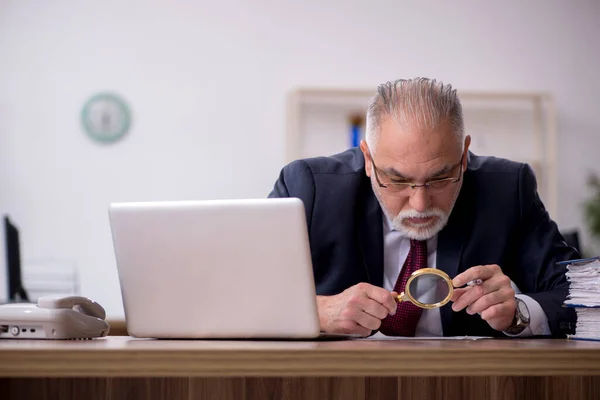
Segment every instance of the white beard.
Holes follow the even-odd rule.
[[[431,238],[441,231],[448,221],[449,215],[439,209],[435,208],[422,213],[412,210],[407,210],[401,212],[391,220],[393,227],[404,236],[408,238],[421,241],[430,239]],[[425,224],[412,224],[404,221],[409,218],[428,218],[430,217],[437,217],[433,220]]]
[[[384,206],[378,191],[378,186],[373,179],[371,181],[374,192],[384,213],[391,222],[394,228],[404,236],[410,239],[417,240],[427,240],[438,234],[446,225],[459,195],[462,184],[458,185],[449,213],[446,213],[440,209],[436,208],[430,209],[422,213],[412,210],[401,211],[398,215],[392,216]],[[404,222],[406,218],[427,218],[430,217],[437,217],[433,222],[417,225]]]

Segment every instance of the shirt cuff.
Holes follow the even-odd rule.
[[[522,337],[542,335],[550,335],[551,333],[546,315],[539,303],[529,296],[522,294],[516,294],[516,297],[522,300],[526,305],[528,309],[530,317],[530,322],[528,327],[518,334],[510,334],[503,332],[506,336],[513,337]]]

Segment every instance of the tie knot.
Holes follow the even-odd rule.
[[[427,241],[423,241],[411,239],[410,242],[410,247],[411,252],[412,252],[419,257],[423,257],[427,258]]]

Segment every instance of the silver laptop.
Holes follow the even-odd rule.
[[[158,338],[221,338],[225,339],[280,338],[298,339],[323,337],[320,332],[310,251],[303,203],[297,198],[168,202],[114,203],[110,205],[109,216],[128,332],[135,337]]]

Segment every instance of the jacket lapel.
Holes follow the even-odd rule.
[[[382,213],[380,205],[371,188],[370,182],[367,177],[364,181],[363,186],[361,203],[357,209],[357,228],[358,241],[362,258],[362,263],[365,269],[367,277],[369,283],[376,286],[383,287],[383,236]]]
[[[471,181],[468,168],[463,177],[464,180],[462,189],[447,224],[438,236],[436,263],[437,268],[447,273],[451,279],[455,277],[458,272],[463,248],[470,222],[469,217],[470,213],[468,211],[471,206]],[[451,333],[450,328],[453,315],[451,302],[441,308],[441,314],[443,330],[445,335]]]

